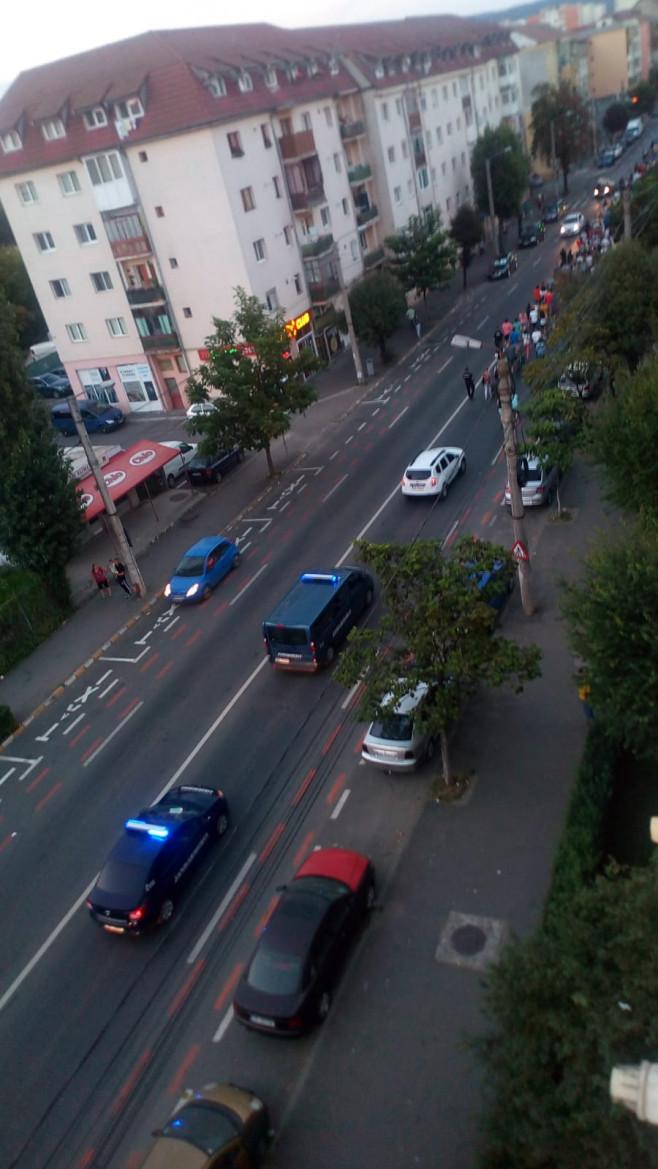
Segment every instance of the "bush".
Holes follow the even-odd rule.
[[[2,742],[17,729],[19,724],[10,708],[4,704],[0,704],[0,743]]]
[[[0,674],[4,674],[28,655],[57,629],[70,611],[70,606],[56,594],[51,582],[47,583],[34,573],[12,568],[0,569]]]

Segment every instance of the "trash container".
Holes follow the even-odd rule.
[[[366,359],[366,376],[370,378],[374,377],[375,371],[374,361],[371,359]]]

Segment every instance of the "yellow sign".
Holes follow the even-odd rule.
[[[285,323],[285,328],[289,337],[294,337],[304,328],[311,323],[310,322],[311,318],[309,309],[298,317],[290,320]]]

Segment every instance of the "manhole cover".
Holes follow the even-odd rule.
[[[457,928],[452,934],[451,941],[454,948],[459,954],[466,956],[472,956],[480,952],[484,947],[487,941],[486,935],[483,930],[476,926],[468,924]]]

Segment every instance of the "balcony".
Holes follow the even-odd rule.
[[[124,238],[117,240],[110,240],[110,244],[113,256],[117,260],[133,259],[151,255],[151,247],[149,241],[145,235],[138,235],[130,238]]]
[[[312,187],[303,192],[290,192],[291,203],[294,211],[299,212],[308,210],[327,201],[323,187],[320,185]]]
[[[371,252],[363,253],[362,257],[365,270],[369,270],[379,265],[385,258],[385,253],[384,248],[379,248]]]
[[[307,259],[316,257],[333,248],[334,240],[332,234],[327,234],[302,246],[302,256]]]
[[[416,168],[426,165],[426,156],[424,147],[414,145],[414,161]]]
[[[126,293],[128,301],[131,306],[142,307],[164,303],[166,299],[165,293],[163,289],[160,285],[155,284],[146,287],[126,289]]]
[[[361,164],[348,169],[348,180],[350,184],[358,184],[372,178],[372,170],[370,165],[365,164]]]
[[[363,121],[357,121],[341,122],[340,127],[340,134],[342,139],[345,140],[353,139],[365,135],[365,129]]]
[[[314,138],[313,130],[305,130],[300,132],[284,136],[279,139],[279,145],[283,161],[293,161],[308,156],[317,154]]]
[[[144,336],[140,335],[140,340],[145,352],[150,352],[169,351],[180,348],[179,338],[176,333],[163,333],[161,334],[150,335]]]
[[[421,130],[421,118],[420,111],[413,111],[409,113],[409,127],[411,132],[416,132]]]
[[[356,213],[357,225],[359,228],[365,226],[379,217],[379,214],[377,206],[373,204],[366,208],[357,208],[357,215]]]
[[[309,283],[308,287],[312,305],[325,303],[330,300],[332,296],[336,295],[339,290],[339,281],[335,278],[328,278],[325,282],[319,283]]]

